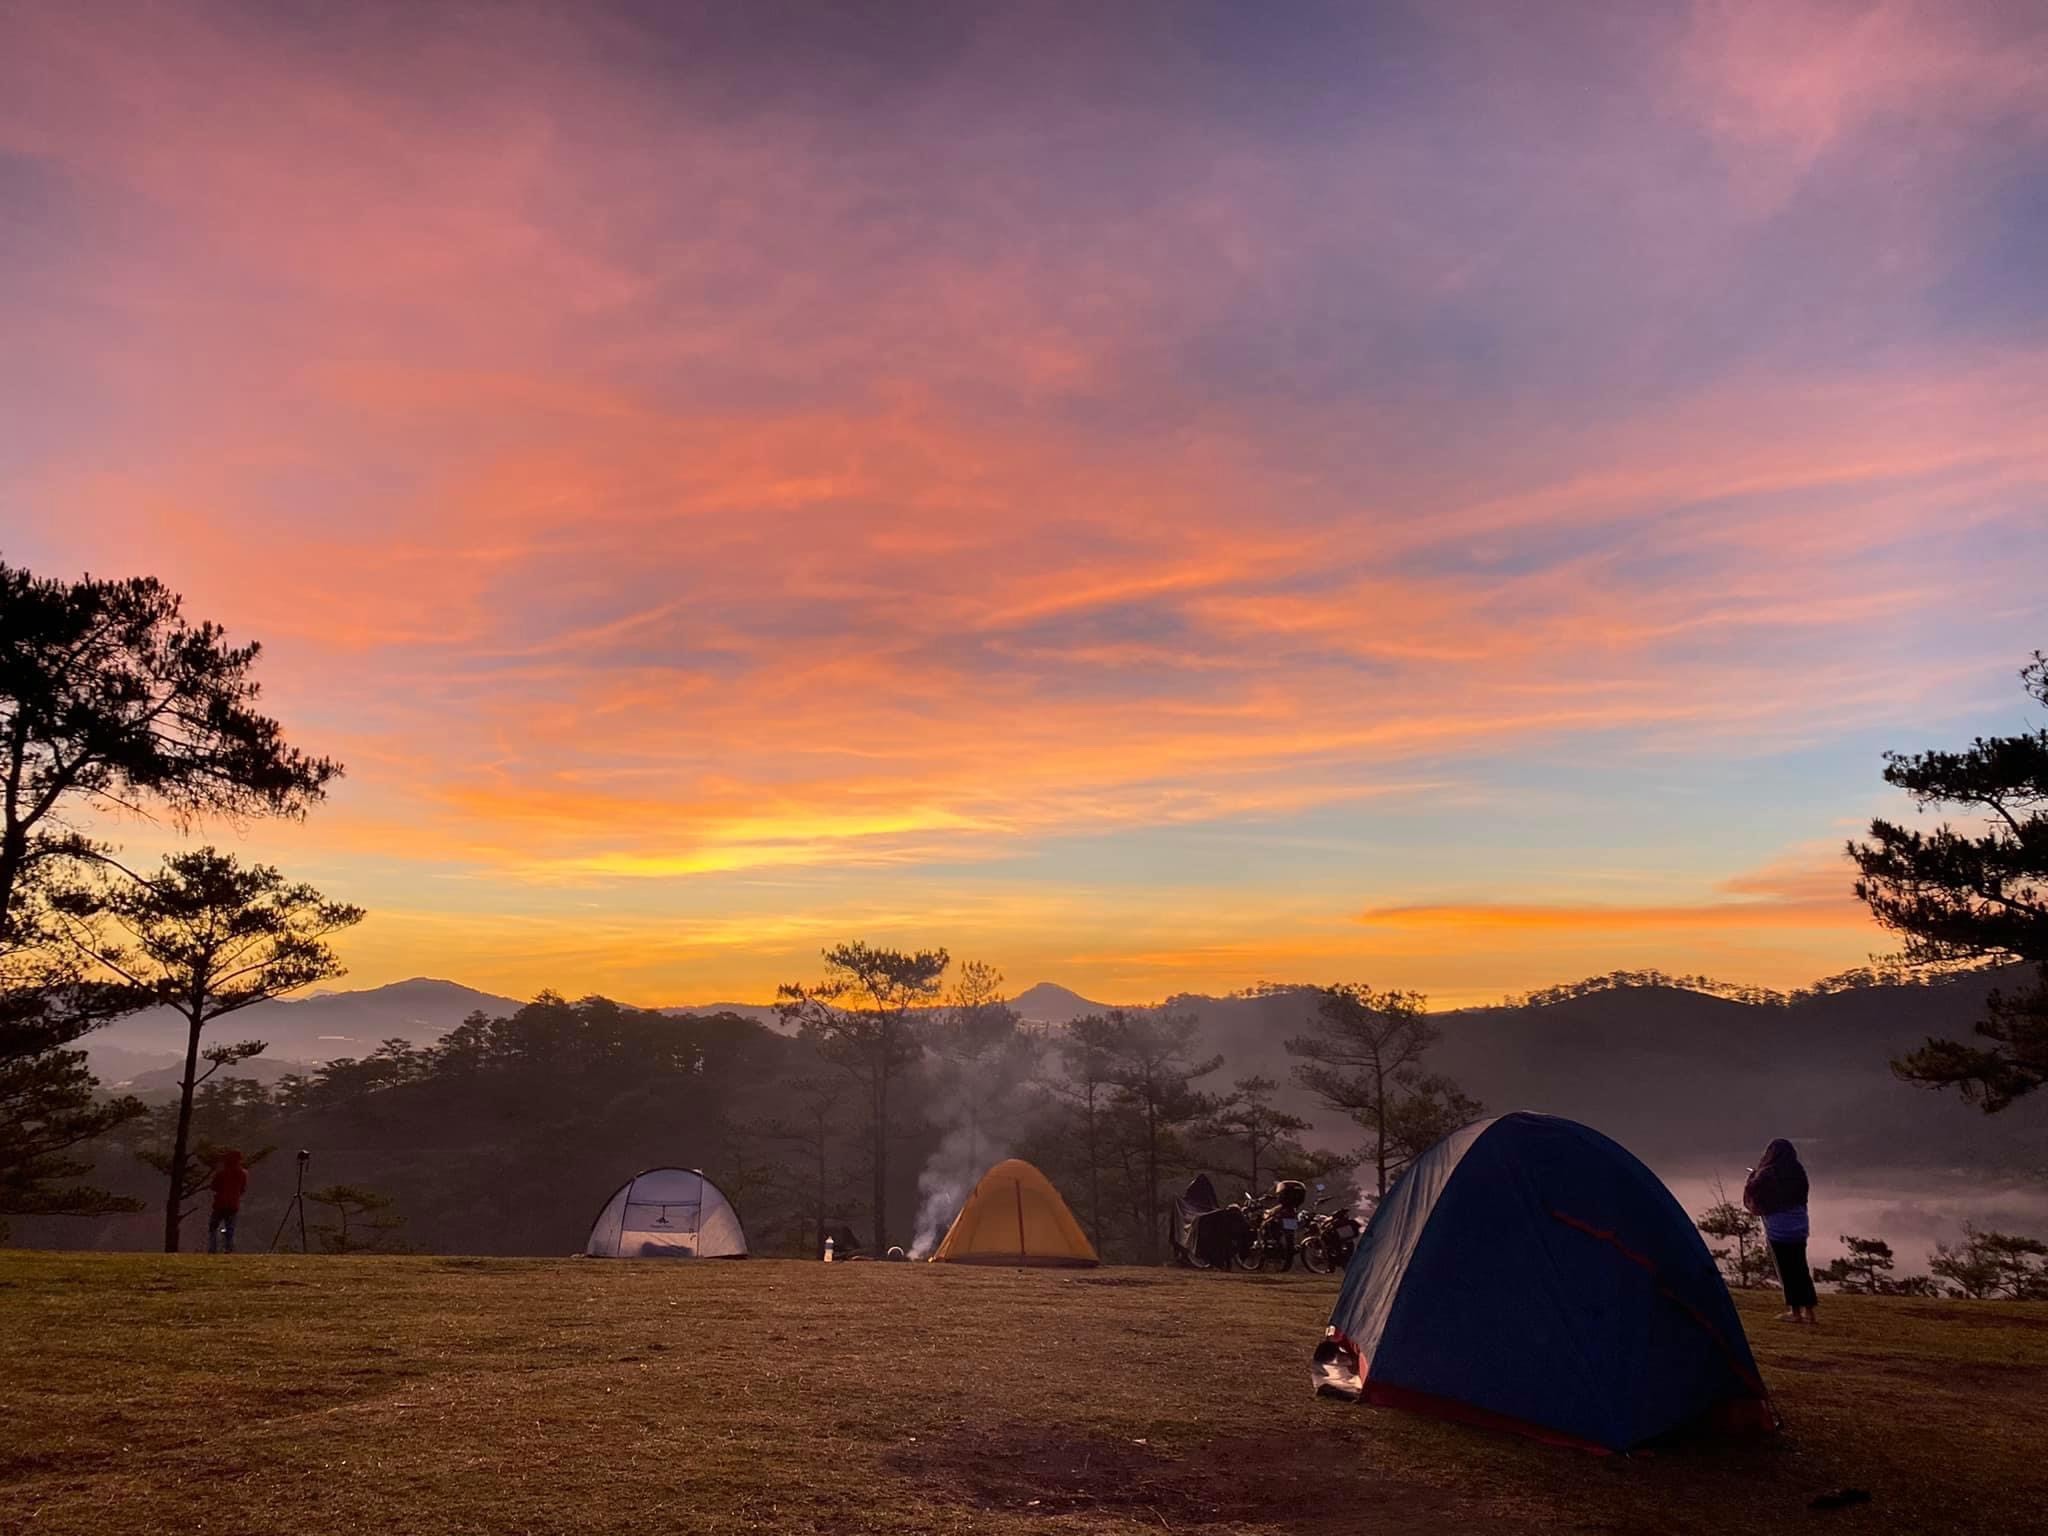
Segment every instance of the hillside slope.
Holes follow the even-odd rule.
[[[475,1010],[497,1015],[517,1010],[519,1002],[442,979],[416,978],[371,989],[323,993],[305,998],[261,1003],[226,1018],[214,1027],[208,1039],[262,1039],[270,1057],[312,1062],[365,1054],[385,1038],[402,1037],[418,1045],[439,1038]],[[185,1021],[169,1009],[157,1008],[119,1020],[87,1036],[82,1045],[90,1057],[108,1063],[99,1072],[109,1082],[136,1076],[138,1057],[159,1065],[182,1057],[186,1042]]]
[[[1875,987],[1809,998],[1784,1007],[1741,1002],[1667,986],[1617,987],[1550,1003],[1455,1011],[1436,1017],[1444,1038],[1428,1062],[1495,1111],[1526,1109],[1566,1115],[1598,1126],[1658,1166],[1742,1167],[1772,1135],[1819,1144],[1835,1164],[2048,1171],[2048,1102],[2025,1101],[1999,1116],[1986,1116],[1946,1095],[1898,1081],[1888,1061],[1932,1034],[1969,1035],[1993,980],[1979,974],[1933,986]],[[1310,1027],[1315,995],[1307,989],[1233,998],[1177,997],[1171,1005],[1198,1018],[1205,1048],[1226,1054],[1229,1077],[1256,1070],[1281,1080],[1283,1099],[1333,1137],[1356,1135],[1292,1083],[1295,1064],[1283,1042]]]

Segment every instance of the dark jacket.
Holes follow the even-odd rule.
[[[1783,1138],[1771,1142],[1746,1182],[1743,1195],[1743,1208],[1753,1215],[1768,1216],[1806,1206],[1809,1194],[1808,1177],[1791,1143]]]

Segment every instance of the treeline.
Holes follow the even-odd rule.
[[[798,1044],[738,1017],[672,1018],[593,998],[574,1002],[546,993],[508,1017],[473,1015],[439,1041],[420,1045],[392,1038],[363,1058],[335,1060],[308,1074],[285,1076],[271,1086],[231,1077],[200,1086],[192,1115],[196,1153],[207,1164],[232,1146],[255,1166],[249,1207],[255,1228],[278,1219],[293,1187],[277,1151],[309,1150],[316,1188],[339,1183],[392,1201],[381,1246],[482,1253],[564,1253],[579,1248],[593,1214],[618,1183],[648,1164],[681,1163],[712,1171],[738,1202],[772,1205],[792,1192],[769,1189],[781,1132],[774,1110],[807,1066]],[[169,1130],[171,1105],[115,1134],[98,1161],[95,1175],[120,1188],[124,1164],[146,1164]]]
[[[1623,969],[1504,998],[1498,1007],[1513,1009],[1549,1006],[1602,993],[1645,988],[1662,988],[1692,992],[1753,1006],[1787,1008],[1821,997],[1875,988],[1931,985],[1942,979],[1941,973],[1895,961],[1851,968],[1817,980],[1807,986],[1789,991],[1724,982],[1704,975],[1678,975],[1655,969]]]
[[[1005,1155],[1025,1156],[1051,1175],[1108,1261],[1157,1262],[1165,1256],[1172,1195],[1198,1171],[1230,1192],[1290,1176],[1348,1191],[1357,1165],[1372,1189],[1476,1107],[1418,1067],[1434,1036],[1415,997],[1339,987],[1319,994],[1298,1041],[1302,1080],[1360,1124],[1364,1145],[1338,1152],[1304,1145],[1305,1121],[1276,1106],[1273,1078],[1222,1079],[1222,1058],[1198,1052],[1195,1021],[1170,1009],[1114,1011],[1055,1028],[1028,1025],[1002,999],[990,967],[963,965],[948,987],[946,956],[841,945],[827,959],[875,983],[856,992],[817,985],[787,988],[784,1032],[731,1015],[677,1017],[546,994],[503,1018],[476,1013],[438,1042],[399,1040],[268,1086],[233,1076],[200,1085],[190,1118],[199,1168],[233,1146],[256,1168],[251,1225],[262,1244],[291,1190],[287,1149],[311,1150],[317,1190],[342,1189],[392,1202],[362,1245],[489,1253],[573,1252],[605,1198],[631,1173],[658,1163],[702,1167],[736,1203],[756,1253],[811,1256],[827,1231],[850,1225],[869,1251],[930,1244],[981,1172]],[[136,1188],[174,1126],[172,1105],[123,1126],[103,1144],[95,1172],[112,1189]],[[889,988],[878,973],[921,974],[920,986]]]

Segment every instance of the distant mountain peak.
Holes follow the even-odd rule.
[[[522,1006],[517,1000],[496,996],[444,979],[416,977],[382,986],[261,1002],[237,1017],[237,1029],[271,1044],[267,1059],[323,1060],[359,1052],[368,1044],[389,1037],[402,1037],[418,1045],[440,1038],[472,1012],[509,1016]],[[181,1051],[187,1030],[180,1016],[160,1006],[117,1020],[93,1033],[87,1054],[115,1051],[150,1054],[166,1049]]]
[[[1033,985],[1009,1000],[1010,1006],[1023,1018],[1036,1022],[1065,1023],[1090,1014],[1105,1012],[1110,1006],[1090,1000],[1060,985],[1043,981]]]
[[[501,997],[451,980],[418,976],[369,988],[346,990],[324,989],[285,1001],[294,1006],[317,1004],[329,1009],[339,1006],[444,1005],[459,1002],[474,1006],[515,1009],[519,1006],[518,1000]]]

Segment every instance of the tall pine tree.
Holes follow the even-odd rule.
[[[2048,1083],[2048,727],[2015,736],[1976,739],[1965,750],[1886,755],[1885,780],[1908,793],[1918,808],[1953,805],[1976,815],[1974,829],[1942,825],[1927,833],[1878,818],[1870,826],[1871,842],[1847,845],[1860,874],[1854,889],[1881,924],[1905,936],[1905,959],[1918,965],[1959,967],[2020,963],[2030,970],[2018,988],[1993,991],[1973,1042],[1935,1038],[1892,1064],[1899,1077],[1938,1088],[1952,1087],[1991,1114]],[[2048,655],[2038,652],[2020,674],[2028,695],[2048,707]]]
[[[0,563],[0,1214],[92,1214],[126,1206],[77,1179],[90,1169],[75,1149],[138,1112],[134,1100],[101,1098],[76,1041],[96,1025],[139,1004],[131,989],[87,983],[54,929],[46,896],[52,884],[105,851],[88,836],[87,818],[109,811],[168,815],[179,822],[208,813],[298,815],[321,796],[340,766],[287,745],[277,722],[258,711],[257,645],[231,646],[218,626],[185,620],[179,598],[153,579],[63,582]]]
[[[1441,1033],[1427,1018],[1425,999],[1417,992],[1379,991],[1355,983],[1322,988],[1310,1032],[1284,1041],[1286,1051],[1305,1060],[1295,1068],[1296,1078],[1331,1108],[1352,1116],[1368,1134],[1359,1161],[1374,1168],[1376,1197],[1384,1197],[1393,1179],[1438,1139],[1481,1114],[1481,1106],[1444,1075],[1426,1073],[1421,1065]]]

